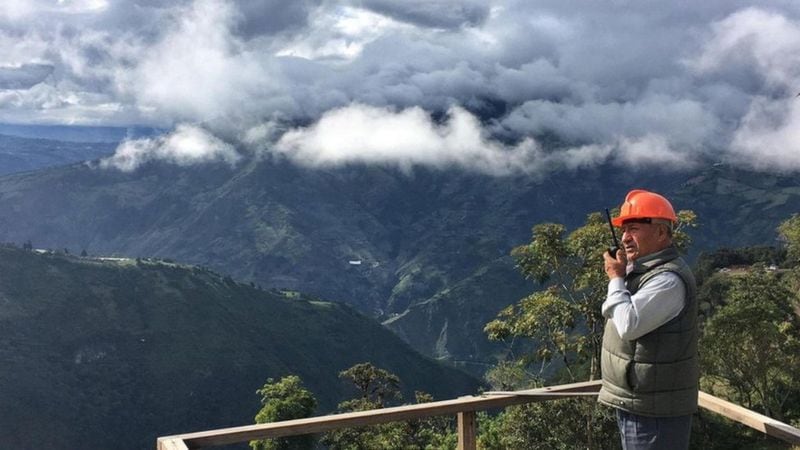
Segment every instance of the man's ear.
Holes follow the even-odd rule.
[[[666,225],[662,224],[658,224],[658,235],[659,241],[664,242],[668,241],[670,239],[670,235],[669,230],[668,230]]]

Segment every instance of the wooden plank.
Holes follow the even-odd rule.
[[[462,412],[457,414],[458,430],[458,450],[477,450],[476,411],[469,411],[467,412]]]
[[[159,438],[157,441],[157,450],[188,450],[188,446],[187,446],[182,439],[178,438],[166,437],[168,438]]]
[[[747,409],[743,407],[700,391],[698,400],[699,406],[722,415],[730,419],[743,424],[774,437],[778,438],[792,444],[800,445],[800,430],[789,425],[769,417]]]
[[[554,399],[548,393],[571,392],[585,392],[599,389],[600,381],[594,381],[555,386],[523,391],[524,395],[515,395],[468,396],[456,399],[412,405],[332,415],[278,422],[237,427],[178,435],[172,437],[182,439],[189,448],[196,448],[231,444],[256,440],[306,434],[314,434],[341,428],[356,427],[442,415],[454,415],[465,412],[499,408],[513,405]],[[536,392],[543,393],[541,397],[535,396]]]
[[[527,392],[544,392],[542,393],[551,392],[599,392],[602,386],[602,380],[594,380],[592,381],[580,382],[574,383],[551,386],[547,386],[540,388],[528,390],[516,391],[523,394]]]
[[[599,392],[538,392],[516,391],[487,391],[482,394],[482,396],[490,396],[494,395],[509,396],[516,396],[521,397],[530,396],[539,399],[546,399],[544,398],[553,399],[573,398],[582,397],[597,397]]]

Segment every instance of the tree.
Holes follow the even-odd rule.
[[[397,448],[405,450],[418,449],[434,450],[435,449],[451,449],[456,447],[457,443],[457,436],[454,429],[455,426],[453,417],[434,416],[434,417],[410,420],[398,423],[400,430],[400,444]],[[432,402],[434,399],[430,394],[419,391],[415,391],[415,403],[418,404]]]
[[[426,419],[419,419],[358,428],[341,429],[327,433],[322,439],[322,443],[332,449],[363,450],[379,449],[398,450],[447,449],[455,447],[456,435],[451,430],[453,426],[452,419],[434,417]],[[338,409],[342,412],[361,411],[385,407],[390,400],[401,400],[399,377],[387,370],[376,367],[370,363],[360,363],[339,373],[341,379],[351,382],[358,392],[357,397],[340,403]],[[415,392],[416,403],[432,402],[432,396],[423,392]]]
[[[350,380],[360,393],[360,399],[369,404],[375,405],[374,407],[380,408],[384,407],[387,399],[402,399],[399,389],[400,383],[400,379],[394,374],[384,369],[379,368],[370,363],[359,363],[339,373],[339,377],[343,379]]]
[[[383,369],[376,367],[370,363],[359,363],[339,373],[340,378],[351,382],[358,392],[358,397],[341,402],[337,407],[340,412],[362,411],[381,408],[385,406],[387,399],[402,399],[399,389],[400,381],[396,375]],[[399,431],[397,425],[392,423],[368,427],[340,429],[325,434],[322,439],[322,443],[332,449],[367,450],[373,448],[389,448],[394,446],[389,444],[399,441],[398,435]]]
[[[594,400],[565,399],[514,406],[509,407],[495,419],[481,417],[480,421],[479,448],[486,450],[527,449],[565,449],[617,448],[619,444],[619,436],[609,408],[601,407]],[[583,421],[591,427],[589,431],[578,425]],[[591,420],[586,420],[587,413],[592,416]]]
[[[262,409],[255,415],[255,422],[259,424],[310,417],[317,406],[317,401],[311,392],[304,388],[300,378],[294,375],[290,375],[280,379],[279,381],[269,378],[264,386],[255,392],[261,396]],[[298,450],[313,449],[315,445],[315,437],[308,435],[297,436],[265,440],[251,441],[250,446],[255,450]]]
[[[779,225],[778,229],[779,235],[786,245],[788,252],[788,258],[795,263],[800,262],[800,214],[795,214]]]
[[[778,226],[779,235],[786,245],[787,257],[790,266],[793,266],[792,270],[786,275],[785,280],[790,291],[795,292],[795,305],[799,315],[800,313],[800,214],[795,214]]]
[[[526,363],[524,358],[519,360],[508,360],[500,361],[493,367],[488,370],[484,376],[485,380],[487,381],[493,390],[507,391],[523,389],[536,383],[538,379],[525,370]]]
[[[800,371],[800,321],[793,307],[794,294],[779,277],[776,273],[766,271],[763,266],[756,266],[747,273],[733,277],[725,301],[706,322],[700,344],[702,364],[708,389],[732,396],[734,401],[746,405],[749,409],[757,408],[767,415],[784,421],[786,400],[800,389],[800,381],[796,376]]]

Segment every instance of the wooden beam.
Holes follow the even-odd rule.
[[[465,412],[499,408],[514,405],[554,399],[552,393],[585,392],[600,390],[600,380],[569,384],[522,391],[523,395],[510,394],[506,395],[466,396],[457,399],[380,409],[261,424],[206,431],[166,437],[162,439],[181,439],[190,449],[205,447],[225,445],[256,440],[306,434],[314,434],[342,428],[357,427],[443,415],[455,415]],[[537,398],[536,392],[544,394]]]
[[[800,430],[789,425],[722,399],[711,395],[704,392],[700,392],[698,402],[701,407],[717,413],[769,435],[780,439],[792,444],[800,445]]]
[[[159,438],[157,441],[157,450],[188,450],[188,446],[180,439],[174,438]]]
[[[476,411],[469,411],[467,412],[462,412],[457,414],[458,430],[458,450],[477,450]]]

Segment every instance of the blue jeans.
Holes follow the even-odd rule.
[[[652,417],[638,415],[617,409],[617,421],[620,432],[623,450],[638,450],[642,449],[653,450],[669,450],[688,449],[692,415],[672,417]]]

